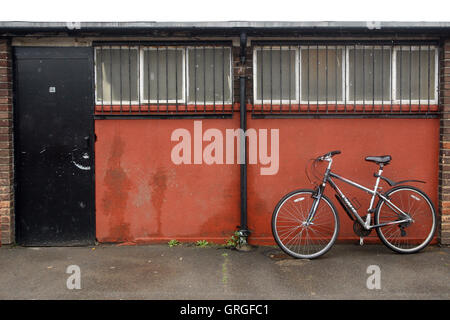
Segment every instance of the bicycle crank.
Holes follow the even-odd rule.
[[[353,230],[357,236],[358,235],[361,238],[368,236],[371,232],[371,229],[368,230],[363,227],[356,219],[353,224]],[[364,217],[360,217],[365,221],[367,217],[368,216],[362,216]]]

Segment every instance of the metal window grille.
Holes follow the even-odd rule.
[[[140,44],[99,44],[95,46],[95,95],[96,104],[95,115],[138,115],[161,114],[194,114],[203,113],[208,114],[229,113],[233,112],[232,57],[231,44],[186,45],[160,44]]]
[[[253,98],[252,111],[254,115],[280,114],[315,115],[398,115],[431,115],[439,113],[438,94],[438,74],[439,70],[438,47],[436,43],[352,42],[321,42],[281,43],[260,42],[253,45]]]

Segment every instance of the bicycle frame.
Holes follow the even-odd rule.
[[[412,221],[409,215],[396,206],[385,196],[378,191],[379,184],[381,175],[383,171],[383,165],[380,166],[375,184],[373,190],[359,184],[353,181],[340,176],[338,174],[331,172],[332,159],[323,159],[329,162],[327,169],[326,169],[322,183],[318,187],[316,196],[306,221],[307,224],[312,223],[319,203],[324,191],[327,182],[344,201],[351,210],[358,222],[367,230],[394,224],[398,224]],[[363,220],[346,196],[339,188],[333,180],[332,178],[335,178],[372,195],[369,207],[367,211],[368,213],[366,221]],[[379,224],[370,225],[370,215],[376,211],[373,209],[375,198],[377,197],[385,201],[386,205],[392,209],[402,220],[395,221]]]

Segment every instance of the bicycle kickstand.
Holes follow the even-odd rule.
[[[359,243],[361,247],[364,243],[364,238],[362,237],[360,237],[360,240]]]

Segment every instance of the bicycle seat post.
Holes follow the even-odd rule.
[[[378,190],[378,188],[382,172],[383,172],[384,164],[382,163],[378,163],[380,167],[379,166],[378,174],[375,176],[377,177],[374,188],[374,192],[371,198],[371,199],[365,224],[366,229],[368,229],[370,225],[371,218],[371,214],[374,210],[373,209],[374,202],[376,197],[376,193]]]
[[[382,163],[378,164],[380,165],[378,175],[382,175],[380,174],[382,173],[384,169],[382,168],[384,168],[384,164]]]
[[[379,183],[381,174],[382,174],[384,166],[381,162],[379,165],[380,165],[377,175],[377,177],[374,190],[376,193]]]

